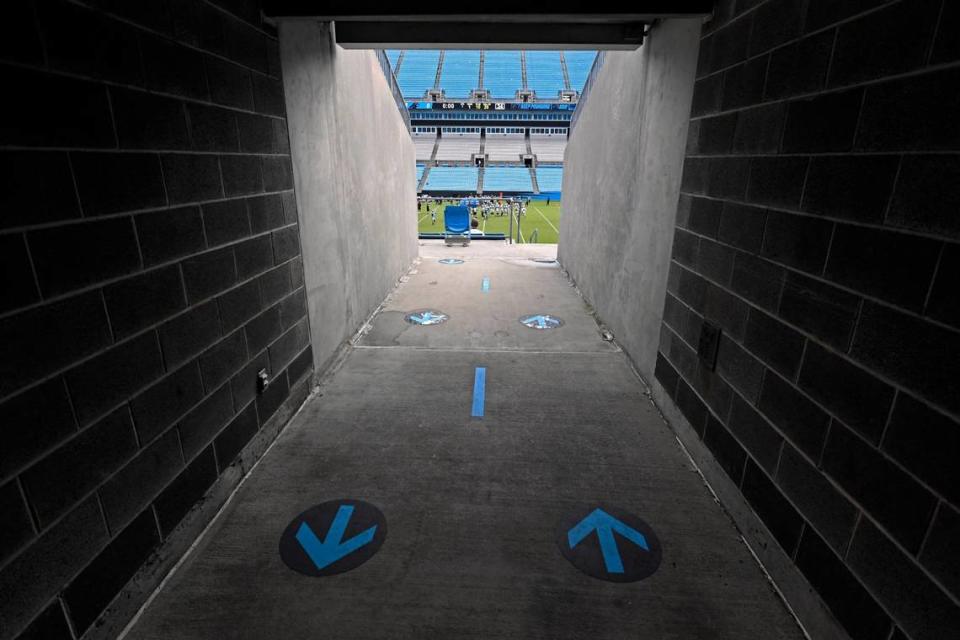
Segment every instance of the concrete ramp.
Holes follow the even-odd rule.
[[[463,264],[447,265],[425,258],[414,275],[398,289],[340,369],[294,420],[191,555],[146,610],[127,637],[139,639],[204,638],[567,638],[800,639],[803,635],[655,409],[621,352],[601,338],[590,313],[556,267],[467,256]],[[354,569],[333,576],[311,577],[290,569],[279,556],[280,535],[310,506],[341,499],[363,501],[382,511],[387,532],[377,553]],[[649,526],[643,545],[626,529],[616,529],[612,551],[603,549],[601,526],[565,550],[572,523],[601,506],[612,514],[629,513]],[[632,583],[615,582],[615,567],[595,563],[609,551],[624,562],[624,575],[646,556],[659,543],[659,564],[651,575]],[[399,330],[392,316],[409,307],[446,306],[451,315],[444,324]],[[527,304],[563,316],[564,326],[549,330],[528,329],[517,320]],[[599,572],[594,578],[564,556],[577,552]],[[334,542],[351,540],[364,531],[347,525]],[[334,534],[323,524],[316,533],[319,542]],[[492,278],[489,291],[481,289],[484,275]]]
[[[570,352],[597,351],[615,351],[616,347],[601,339],[599,329],[587,306],[562,274],[558,263],[523,257],[488,259],[466,258],[425,258],[409,276],[409,282],[390,296],[366,333],[358,343],[362,346],[395,346],[463,350],[477,349]],[[407,314],[423,309],[437,310],[449,316],[450,321],[428,329],[406,321]],[[520,323],[520,318],[545,314],[561,318],[565,324],[561,332],[532,330]]]

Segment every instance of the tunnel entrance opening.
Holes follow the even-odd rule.
[[[559,240],[563,159],[570,123],[597,56],[594,50],[457,49],[389,49],[376,55],[387,57],[384,71],[400,107],[409,121],[416,154],[417,232],[421,241],[437,241],[448,234],[445,206],[466,205],[477,224],[471,231],[472,239],[527,243],[556,244]]]

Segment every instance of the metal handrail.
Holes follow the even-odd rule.
[[[405,100],[404,100],[387,56],[385,50],[377,49],[376,53],[382,71],[392,92],[395,102],[406,126],[408,133],[412,133],[411,123]]]
[[[606,51],[601,49],[597,54],[578,100],[577,106],[572,115],[569,126],[569,131],[572,132],[577,121],[579,113],[581,112],[588,97],[593,84],[598,74],[604,63]]]

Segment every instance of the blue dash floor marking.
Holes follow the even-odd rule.
[[[485,377],[485,367],[476,367],[473,394],[472,417],[484,417]]]

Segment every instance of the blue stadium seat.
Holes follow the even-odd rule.
[[[455,243],[461,243],[465,246],[470,243],[471,235],[471,225],[469,209],[467,206],[459,206],[447,205],[444,210],[444,238],[447,245]]]
[[[563,167],[557,166],[538,166],[536,170],[537,181],[540,192],[557,192],[561,191],[562,185]]]
[[[478,168],[469,166],[437,166],[430,169],[424,189],[428,190],[473,192],[477,189],[478,175]]]
[[[539,99],[557,99],[559,91],[565,89],[564,79],[558,51],[526,51],[527,87],[535,91]]]
[[[434,86],[440,54],[440,50],[406,50],[397,79],[403,98],[417,99],[423,97],[426,91]]]
[[[479,87],[480,51],[474,50],[467,51],[445,51],[439,87],[445,91],[446,98],[468,98],[472,90]]]
[[[514,98],[518,89],[522,88],[522,76],[520,51],[495,51],[487,50],[484,55],[484,88],[489,89],[492,98]]]
[[[501,191],[518,192],[532,192],[533,188],[529,170],[525,167],[519,166],[489,166],[485,169],[483,190],[487,194]]]
[[[596,55],[596,51],[565,51],[564,56],[566,63],[571,89],[581,92],[592,67]]]

